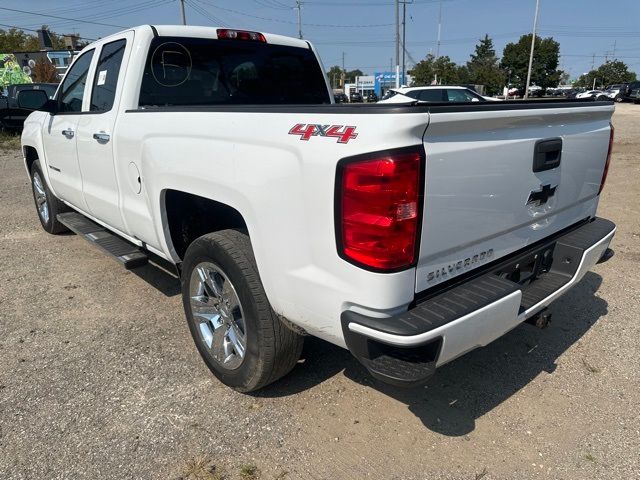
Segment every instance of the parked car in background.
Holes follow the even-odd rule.
[[[373,103],[378,102],[379,99],[376,93],[375,92],[371,92],[367,95],[366,100],[369,103]]]
[[[523,96],[523,91],[520,89],[516,87],[513,87],[508,89],[508,96],[511,97],[519,97]]]
[[[539,86],[535,85],[531,85],[529,88],[529,96],[531,97],[538,98],[544,96],[546,90]]]
[[[351,103],[363,103],[363,99],[362,95],[358,92],[354,92],[350,94],[349,101]]]
[[[33,112],[36,108],[30,108],[26,105],[22,107],[18,105],[18,95],[21,91],[30,90],[43,90],[49,98],[53,97],[56,91],[58,85],[49,83],[32,83],[28,84],[19,84],[11,85],[7,87],[6,95],[0,97],[0,128],[9,129],[21,129],[25,120],[29,114]]]
[[[623,101],[624,97],[623,90],[624,86],[620,85],[614,85],[606,88],[603,93],[610,99],[615,101],[619,103]]]
[[[603,90],[588,90],[587,91],[576,94],[575,98],[580,99],[591,99],[595,100],[601,97],[608,99],[608,97]]]
[[[407,87],[389,90],[383,99],[377,103],[409,104],[416,102],[453,102],[457,103],[472,102],[480,102],[493,101],[498,100],[491,97],[484,97],[476,93],[465,87],[455,86],[440,86]]]
[[[640,95],[640,81],[637,81],[626,84],[620,85],[620,93],[621,99],[618,101],[635,101]]]
[[[335,103],[349,103],[349,99],[346,94],[342,93],[334,93],[334,99]]]

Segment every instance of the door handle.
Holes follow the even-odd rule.
[[[100,143],[107,143],[110,139],[110,135],[104,132],[93,133],[93,139],[97,140]]]
[[[74,137],[74,131],[70,129],[69,129],[62,130],[61,134],[70,139]]]

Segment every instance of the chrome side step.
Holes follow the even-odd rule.
[[[148,255],[139,247],[125,240],[98,224],[90,220],[78,212],[69,212],[56,215],[57,219],[69,229],[86,240],[94,244],[105,252],[115,257],[127,269],[137,268],[148,263]]]

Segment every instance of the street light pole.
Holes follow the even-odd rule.
[[[403,1],[403,9],[402,32],[402,74],[401,83],[402,85],[406,84],[405,78],[406,72],[406,59],[405,61],[406,53],[406,1]]]
[[[524,99],[528,99],[530,81],[531,79],[532,64],[533,60],[534,51],[536,35],[539,6],[539,0],[536,0],[536,6],[533,27],[532,39],[530,53],[527,77],[525,88]]]
[[[395,38],[395,57],[396,61],[395,84],[397,89],[400,85],[399,71],[400,69],[400,50],[399,46],[400,42],[399,21],[399,0],[395,0],[395,22],[396,27]]]
[[[180,0],[181,13],[182,23],[184,25],[186,25],[185,5],[185,0]]]
[[[442,12],[442,0],[440,0],[439,5],[439,12],[438,27],[437,40],[436,53],[436,57],[434,58],[438,59],[439,58],[441,39],[441,34]]]
[[[298,35],[301,40],[303,38],[302,31],[301,7],[301,3],[302,3],[300,0],[296,0],[297,17],[298,25]]]

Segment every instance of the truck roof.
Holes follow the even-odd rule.
[[[118,32],[107,37],[102,38],[97,42],[103,42],[108,41],[113,37],[117,37],[122,33],[126,31],[143,32],[148,33],[150,29],[155,34],[162,36],[181,37],[189,37],[217,39],[217,30],[220,29],[246,31],[256,31],[247,29],[210,26],[195,26],[173,25],[141,25]],[[303,48],[310,48],[309,43],[305,40],[264,32],[255,32],[263,34],[268,43]]]

